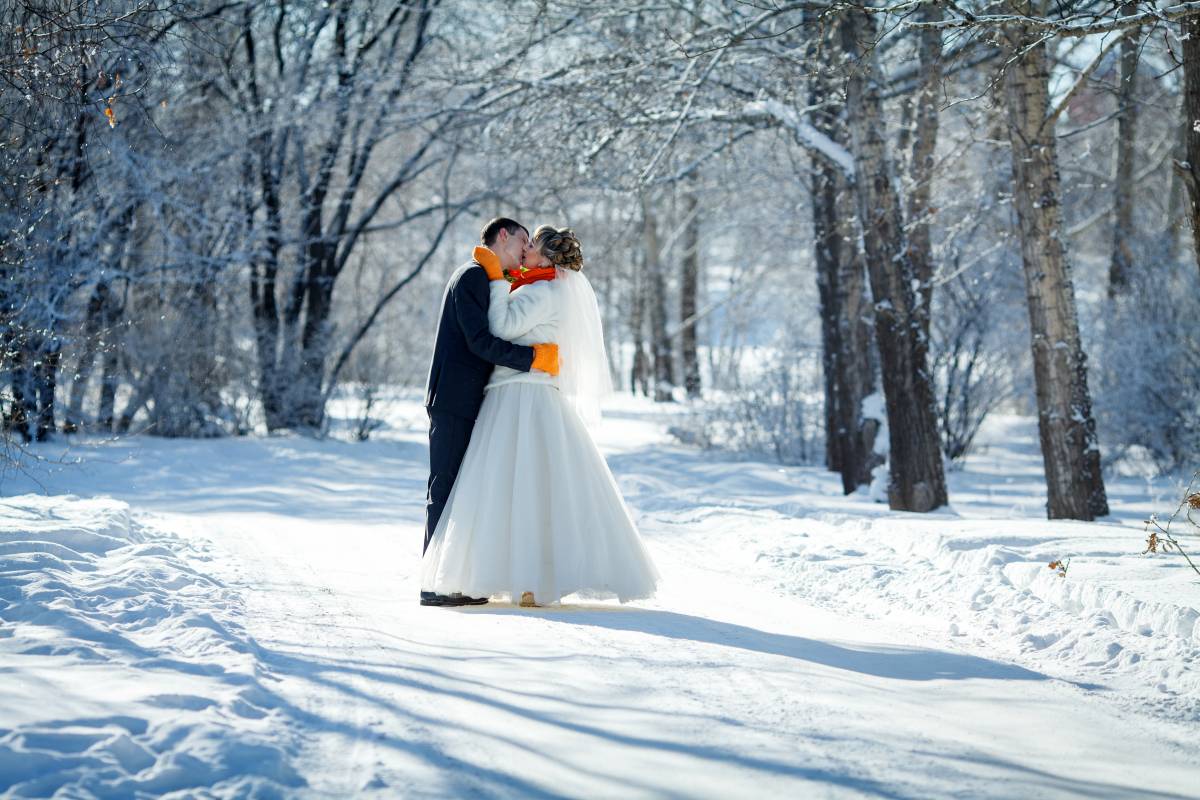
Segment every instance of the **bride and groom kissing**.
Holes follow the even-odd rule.
[[[622,602],[652,595],[659,576],[645,549],[613,477],[590,432],[600,421],[599,401],[612,390],[598,301],[586,276],[581,243],[570,229],[541,225],[531,235],[522,224],[503,216],[487,223],[471,259],[451,274],[443,297],[426,393],[430,461],[420,603],[432,606],[479,605],[494,597],[528,607],[557,602],[569,594],[591,599],[616,598]]]

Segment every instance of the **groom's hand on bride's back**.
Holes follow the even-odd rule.
[[[558,345],[554,343],[541,343],[532,345],[535,354],[531,369],[545,372],[553,376],[557,376],[559,372],[559,364]]]

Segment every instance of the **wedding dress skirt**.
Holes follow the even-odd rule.
[[[653,595],[659,576],[642,543],[612,475],[580,417],[553,385],[512,382],[487,391],[460,471],[422,562],[422,589],[443,594],[458,592],[468,596],[519,599],[522,592],[533,591],[538,603],[556,602],[571,593],[586,598],[618,598],[621,602]]]

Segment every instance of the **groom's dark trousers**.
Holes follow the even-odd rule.
[[[530,371],[534,357],[534,348],[514,344],[493,336],[488,328],[489,281],[483,268],[473,259],[458,268],[449,280],[442,302],[425,401],[430,421],[429,436],[430,471],[427,489],[426,522],[423,551],[428,547],[462,463],[493,366],[502,365],[521,371]]]

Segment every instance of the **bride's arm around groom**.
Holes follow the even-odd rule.
[[[552,320],[555,310],[549,280],[530,284],[510,293],[506,284],[500,281],[491,283],[491,300],[488,310],[489,327],[493,334],[507,340],[517,340],[539,325]]]

